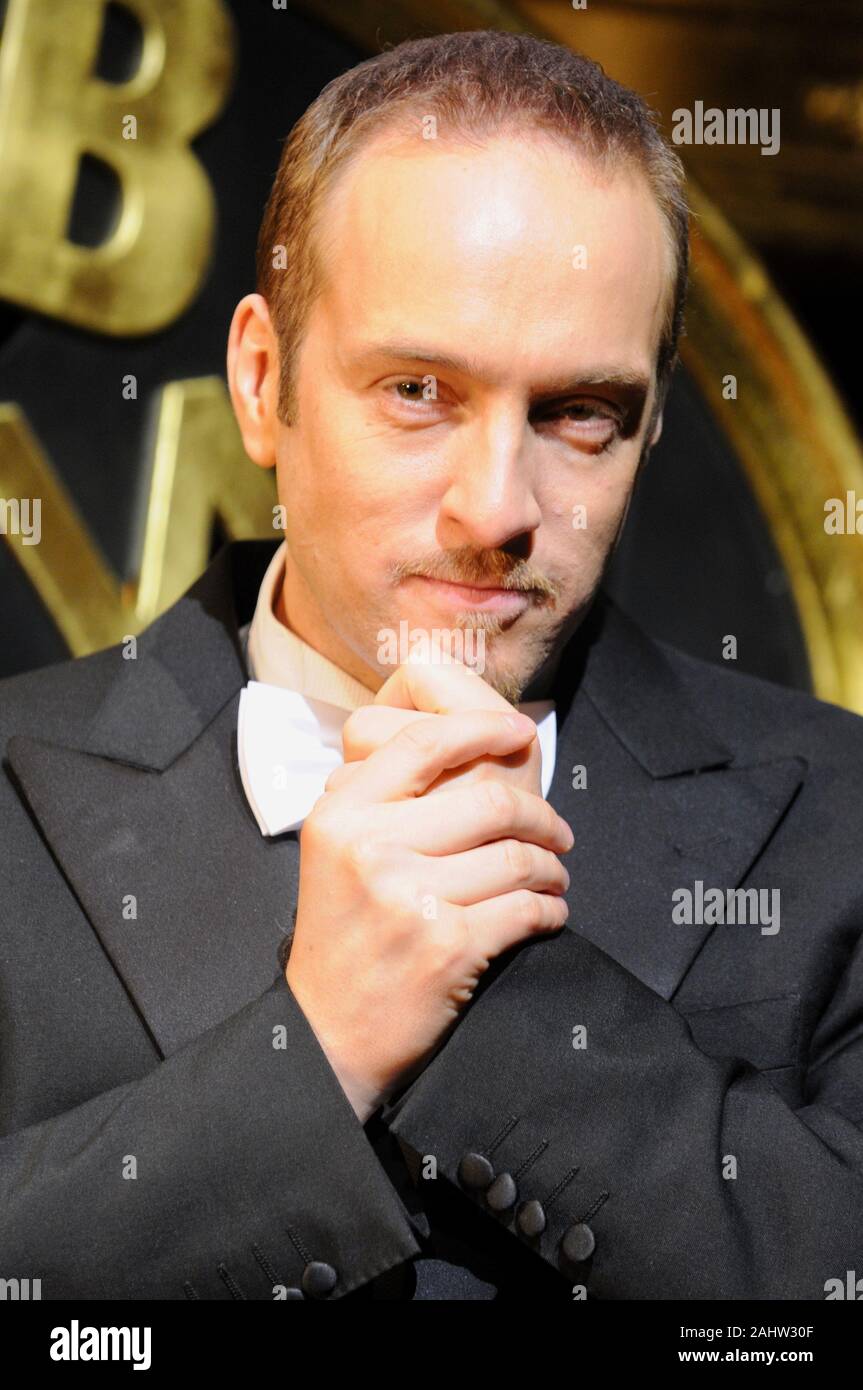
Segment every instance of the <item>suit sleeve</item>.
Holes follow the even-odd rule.
[[[416,1253],[418,1247],[406,1213],[282,974],[271,987],[246,1007],[176,1051],[142,1079],[106,1092],[67,1112],[0,1139],[0,1235],[5,1277],[40,1279],[42,1299],[131,1299],[339,1297]]]
[[[437,1158],[437,1172],[589,1296],[604,1299],[825,1299],[863,1272],[863,952],[858,950],[813,1037],[802,1108],[792,1109],[758,1070],[740,1058],[711,1058],[696,1047],[686,1023],[674,1008],[573,929],[522,948],[474,1003],[428,1068],[383,1114],[391,1129],[417,1152]]]

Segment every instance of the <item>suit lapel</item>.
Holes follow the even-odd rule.
[[[236,762],[236,715],[239,692],[246,679],[237,633],[274,547],[243,544],[225,549],[196,586],[139,638],[136,660],[124,662],[117,648],[94,659],[117,661],[117,672],[84,735],[73,748],[30,737],[13,737],[8,746],[9,764],[55,858],[162,1053],[167,1054],[249,1002],[271,984],[278,970],[277,948],[290,926],[297,893],[298,847],[296,835],[265,842],[245,802]]]
[[[264,841],[245,802],[236,762],[236,708],[246,676],[237,630],[249,617],[274,543],[245,542],[226,547],[195,586],[140,637],[135,661],[123,661],[119,647],[91,659],[117,665],[98,708],[74,746],[19,735],[8,746],[9,762],[40,829],[157,1044],[165,1055],[247,1003],[271,983],[278,968],[276,951],[292,921],[298,886],[299,848],[295,834]],[[577,843],[569,859],[571,923],[663,997],[671,998],[713,927],[672,924],[672,892],[701,879],[706,887],[734,888],[751,869],[803,780],[800,760],[740,761],[704,727],[661,651],[609,603],[601,601],[564,653],[557,690],[560,741],[549,799],[573,825]],[[587,788],[573,788],[573,767],[586,768]]]
[[[672,921],[673,892],[696,884],[723,889],[736,888],[752,868],[802,783],[803,763],[795,758],[760,761],[737,757],[703,725],[662,651],[610,603],[601,602],[586,629],[576,657],[560,685],[561,724],[555,774],[548,798],[572,826],[577,841],[566,862],[571,874],[569,928],[579,930],[662,997],[671,999],[715,925]],[[759,931],[757,924],[719,929]],[[580,787],[577,771],[584,767],[587,787]]]

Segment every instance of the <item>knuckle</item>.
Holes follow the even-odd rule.
[[[302,831],[302,843],[304,851],[307,852],[321,845],[331,845],[337,838],[338,817],[334,815],[331,809],[331,801],[325,792],[315,803],[303,822]]]
[[[536,894],[526,889],[516,891],[513,900],[513,910],[517,926],[521,929],[527,931],[533,928],[537,921],[539,906]]]
[[[301,854],[314,855],[322,862],[343,867],[352,864],[352,855],[358,842],[355,817],[346,815],[345,811],[333,794],[325,794],[315,805],[312,812],[302,825]]]
[[[552,850],[544,849],[537,852],[541,860],[543,874],[551,883],[560,884],[567,884],[569,880],[568,872],[557,855]]]
[[[381,869],[382,858],[381,847],[370,834],[352,836],[344,845],[343,854],[349,868],[359,877],[364,879]]]
[[[362,706],[349,714],[342,727],[343,746],[346,757],[362,743],[365,720]]]
[[[526,933],[543,932],[550,926],[557,925],[561,908],[559,899],[552,895],[541,892],[524,889],[517,892],[514,902],[515,917],[518,928]]]
[[[517,803],[517,799],[513,789],[496,779],[478,784],[477,794],[483,808],[489,812],[495,822],[508,823],[514,816]]]
[[[416,932],[418,919],[421,913],[422,901],[415,889],[413,876],[407,871],[401,857],[393,852],[390,846],[380,846],[373,864],[369,887],[382,912],[386,915],[391,927],[407,936]]]
[[[345,770],[344,765],[335,768],[330,772],[324,784],[324,793],[330,793],[336,791],[343,783],[345,779]]]
[[[529,847],[525,842],[513,839],[502,841],[503,854],[507,868],[512,878],[519,883],[525,883],[531,880],[533,869],[533,856]]]
[[[459,930],[455,922],[456,929],[430,936],[427,940],[424,953],[425,961],[425,970],[428,977],[437,980],[450,981],[460,973],[463,967],[465,956],[463,933]]]
[[[428,754],[434,750],[437,740],[437,732],[434,723],[430,720],[418,720],[406,725],[397,736],[397,740],[401,746],[412,752]]]
[[[365,710],[365,706],[360,706],[349,712],[343,724],[342,728],[343,732],[353,733],[361,725]]]

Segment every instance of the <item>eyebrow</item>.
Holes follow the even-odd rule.
[[[587,369],[574,378],[562,378],[531,394],[531,403],[540,403],[560,399],[588,387],[609,386],[624,390],[635,396],[646,396],[652,381],[640,372],[612,367],[606,369],[600,366]],[[384,358],[441,366],[478,379],[483,379],[483,367],[476,359],[466,356],[434,352],[418,344],[395,341],[389,341],[368,345],[352,357],[356,365]]]

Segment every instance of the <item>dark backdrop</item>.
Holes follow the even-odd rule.
[[[254,250],[258,224],[284,135],[326,81],[362,57],[335,35],[291,11],[275,11],[268,0],[233,0],[239,65],[232,95],[220,118],[193,144],[212,181],[218,204],[217,246],[207,281],[193,306],[168,329],[142,339],[103,339],[32,314],[0,307],[0,399],[19,403],[111,565],[127,580],[137,572],[155,398],[161,385],[178,378],[223,373],[226,336],[234,303],[254,286]],[[672,389],[664,434],[639,485],[627,529],[609,576],[609,588],[650,632],[719,663],[724,634],[738,638],[738,668],[809,689],[808,665],[794,610],[779,560],[735,459],[690,382],[681,374]],[[10,550],[0,542],[0,676],[59,660],[66,655],[63,641],[24,578]],[[76,239],[93,242],[111,221],[113,189],[84,169],[71,224]],[[107,27],[99,66],[103,76],[121,78],[135,64],[136,32],[118,13]],[[127,372],[138,378],[138,401],[123,400],[119,383]]]

